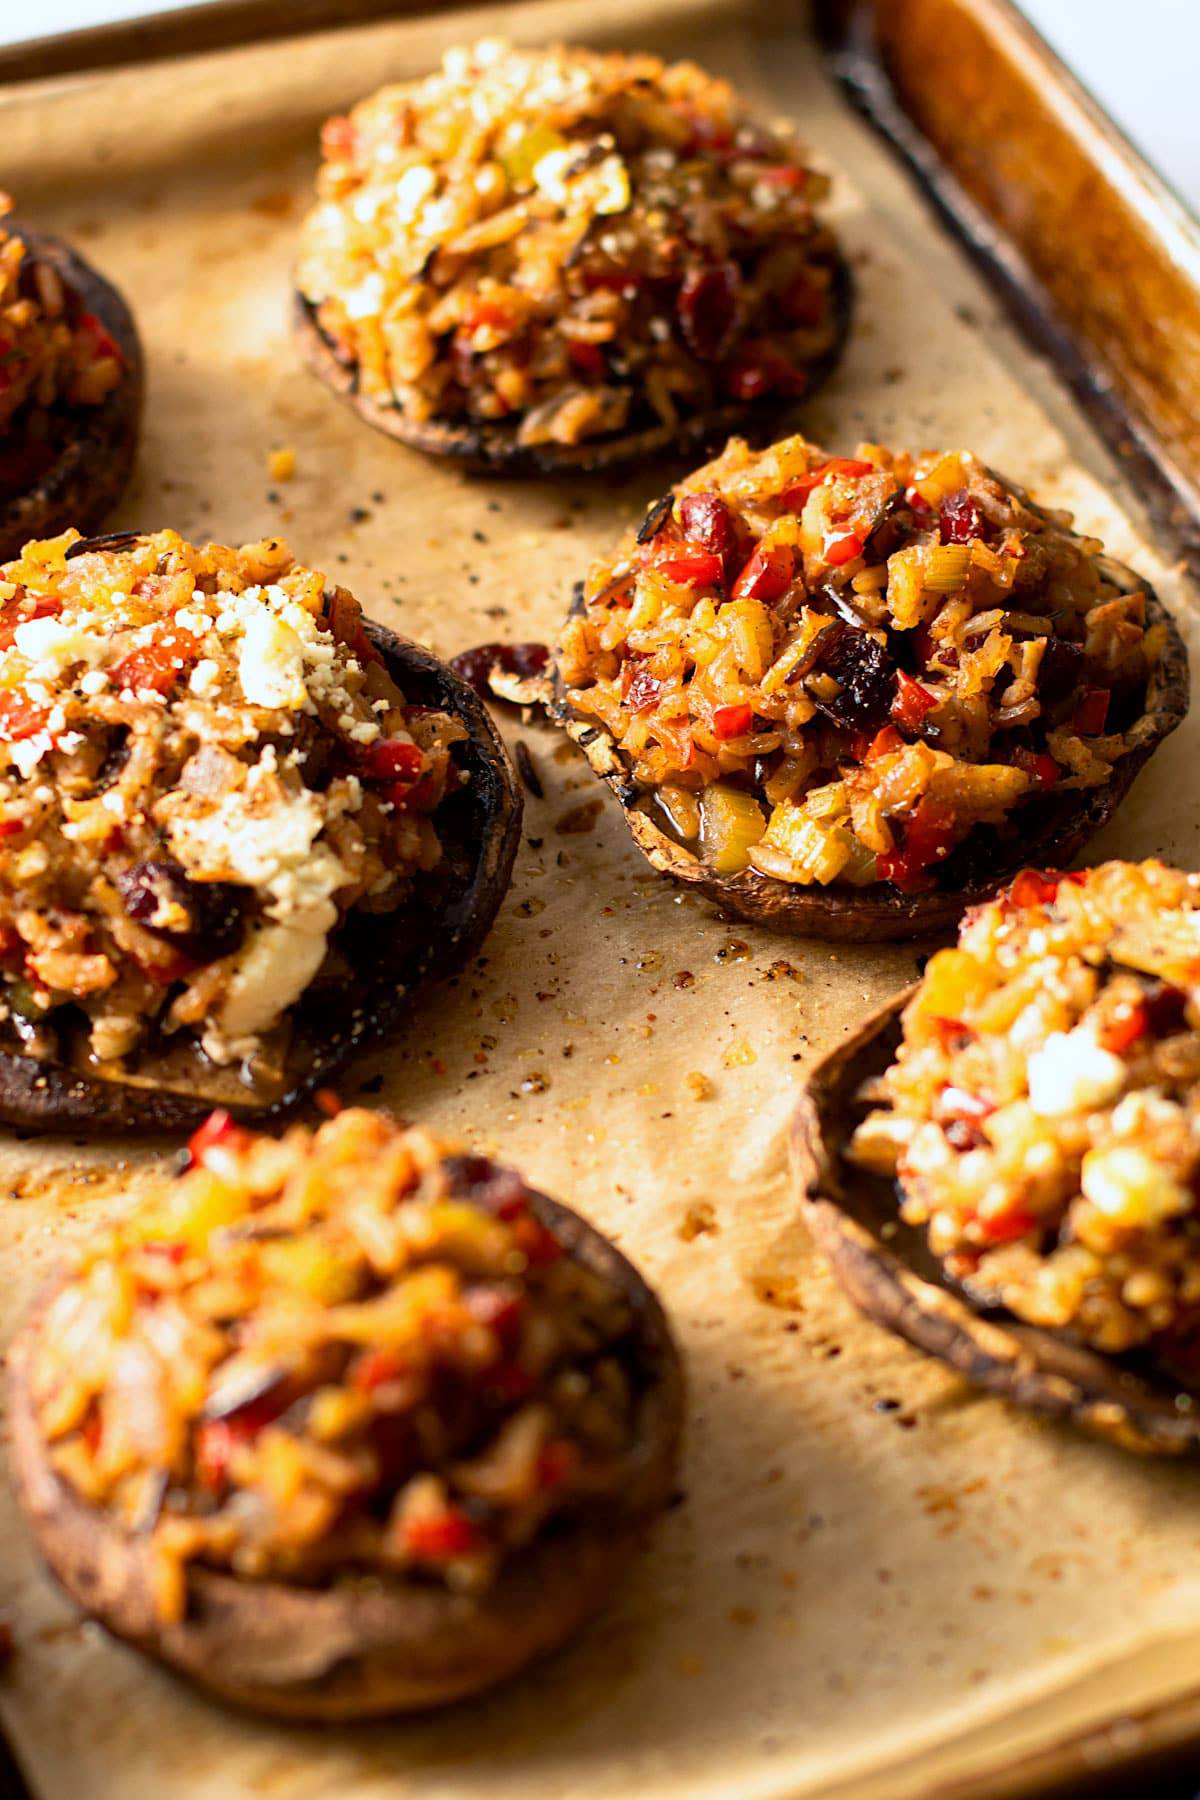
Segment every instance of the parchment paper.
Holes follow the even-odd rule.
[[[37,1566],[11,1500],[0,1495],[0,1604],[14,1616],[17,1652],[0,1688],[4,1720],[41,1794],[58,1797],[392,1796],[479,1800],[486,1796],[908,1794],[997,1786],[1024,1758],[1081,1732],[1098,1761],[1137,1740],[1141,1727],[1113,1722],[1200,1686],[1200,1470],[1143,1463],[1013,1414],[854,1317],[807,1244],[787,1191],[784,1133],[805,1063],[915,972],[912,947],[829,949],[726,923],[649,872],[574,750],[511,718],[539,767],[546,799],[530,801],[515,885],[477,967],[430,998],[408,1038],[358,1069],[344,1088],[497,1150],[612,1233],[664,1293],[692,1380],[685,1502],[664,1521],[640,1570],[580,1645],[487,1701],[418,1723],[322,1734],[258,1725],[204,1701],[77,1619]],[[283,530],[303,557],[351,585],[375,615],[449,653],[486,638],[551,636],[585,561],[673,475],[666,466],[628,484],[474,482],[375,436],[298,369],[286,338],[288,265],[320,120],[387,76],[419,73],[450,42],[498,25],[497,12],[403,24],[5,94],[0,101],[0,178],[37,222],[72,236],[132,298],[149,351],[149,422],[139,478],[117,522],[232,540]],[[1015,345],[988,296],[821,73],[802,30],[774,6],[557,3],[506,11],[503,26],[524,40],[555,36],[692,53],[798,121],[837,174],[836,210],[860,279],[859,323],[842,374],[799,416],[811,434],[844,452],[860,437],[974,447],[1144,569],[1182,614],[1192,602],[1139,533],[1119,483],[1043,369]],[[5,1338],[63,1242],[126,1203],[173,1149],[5,1140],[0,1150],[0,1330]],[[1161,751],[1096,851],[1197,862],[1195,723]],[[267,454],[294,446],[296,478],[273,486]],[[693,1098],[688,1073],[710,1077],[711,1098]]]

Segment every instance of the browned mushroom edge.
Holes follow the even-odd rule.
[[[196,1565],[188,1566],[188,1608],[180,1624],[161,1625],[154,1607],[149,1537],[128,1533],[72,1491],[51,1467],[29,1389],[29,1362],[47,1292],[15,1341],[8,1358],[13,1467],[19,1500],[46,1564],[81,1608],[116,1634],[228,1701],[279,1717],[332,1722],[431,1708],[481,1692],[561,1646],[607,1603],[617,1579],[674,1493],[685,1405],[681,1362],[661,1304],[636,1270],[607,1238],[562,1204],[535,1192],[532,1209],[577,1261],[618,1287],[632,1306],[635,1333],[629,1360],[641,1376],[636,1447],[620,1497],[555,1525],[508,1561],[491,1587],[478,1594],[459,1593],[414,1579],[363,1576],[319,1588],[250,1580]]]
[[[34,480],[28,489],[0,501],[0,562],[14,558],[30,539],[54,536],[72,525],[86,532],[96,528],[117,503],[128,481],[138,445],[144,384],[142,352],[132,314],[120,293],[65,242],[10,220],[32,258],[55,269],[67,290],[81,301],[85,310],[94,313],[120,348],[125,364],[124,376],[100,406],[60,409],[60,440],[54,460]]]
[[[434,876],[412,904],[390,914],[353,916],[338,941],[357,971],[355,983],[332,999],[310,994],[296,1004],[287,1091],[269,1106],[229,1103],[229,1110],[243,1118],[277,1117],[334,1077],[358,1050],[391,1034],[408,1011],[419,986],[462,968],[485,939],[508,887],[520,835],[522,797],[508,755],[486,709],[475,693],[431,652],[368,619],[364,627],[408,700],[458,716],[470,733],[461,757],[470,781],[438,810],[438,825],[450,874]],[[29,1130],[154,1131],[191,1127],[212,1111],[212,1097],[106,1080],[10,1052],[0,1052],[0,1120]]]
[[[1130,744],[1104,787],[1040,797],[1018,809],[1010,847],[1001,840],[986,874],[964,886],[906,895],[882,882],[871,887],[802,887],[749,870],[734,876],[722,876],[657,826],[612,734],[594,720],[571,713],[556,670],[531,680],[508,676],[497,665],[490,674],[490,686],[496,697],[519,704],[542,706],[582,749],[591,767],[616,793],[635,841],[653,867],[702,894],[726,912],[786,934],[836,941],[880,941],[923,937],[951,931],[966,908],[991,896],[1024,866],[1066,867],[1105,825],[1156,748],[1180,724],[1188,709],[1190,687],[1187,652],[1175,621],[1145,581],[1123,565],[1105,557],[1106,576],[1126,590],[1145,591],[1147,622],[1166,624],[1168,642],[1147,686],[1143,712],[1130,729]],[[582,609],[582,588],[577,587],[571,612]]]
[[[575,445],[519,443],[516,425],[466,425],[437,420],[413,421],[398,407],[357,393],[357,367],[344,361],[317,324],[315,308],[298,293],[294,294],[294,335],[299,351],[310,369],[372,427],[422,452],[458,461],[471,473],[542,476],[595,473],[625,468],[665,455],[702,455],[723,445],[734,432],[764,440],[780,416],[797,402],[769,395],[758,401],[730,403],[669,426],[661,423]],[[828,352],[806,368],[805,399],[828,377],[840,358],[849,329],[853,307],[853,283],[848,265],[839,254],[832,265],[836,336]]]
[[[901,1223],[894,1182],[851,1164],[843,1153],[869,1104],[858,1097],[863,1083],[879,1076],[892,1061],[901,1036],[901,1014],[917,987],[913,986],[883,1007],[812,1070],[792,1124],[792,1161],[798,1194],[808,1229],[857,1309],[920,1349],[945,1361],[969,1382],[1039,1415],[1072,1422],[1091,1434],[1138,1452],[1176,1455],[1200,1451],[1200,1396],[1192,1396],[1148,1357],[1106,1357],[1076,1344],[1068,1334],[1025,1325],[1001,1309],[980,1312],[946,1276],[927,1246],[924,1233]]]

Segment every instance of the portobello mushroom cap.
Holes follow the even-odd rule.
[[[592,768],[617,794],[634,840],[653,867],[704,895],[725,911],[786,934],[836,941],[886,941],[943,933],[953,928],[966,908],[991,896],[1024,866],[1066,867],[1109,820],[1153,751],[1179,725],[1187,712],[1190,686],[1187,653],[1176,622],[1148,584],[1123,564],[1104,556],[1105,576],[1124,590],[1145,592],[1147,624],[1163,623],[1167,634],[1163,654],[1147,685],[1142,713],[1129,731],[1129,745],[1104,787],[1041,795],[1017,809],[1011,843],[1001,838],[986,871],[960,886],[907,895],[889,884],[800,886],[749,869],[733,876],[722,876],[660,828],[645,803],[649,796],[636,785],[619,746],[602,724],[571,712],[556,666],[544,680],[518,681],[494,670],[490,685],[498,697],[524,704],[541,703],[582,749]],[[570,616],[583,611],[582,585],[577,586]]]
[[[144,378],[142,351],[132,315],[122,295],[67,243],[10,219],[8,223],[25,244],[31,258],[55,270],[67,291],[98,319],[117,344],[126,363],[122,380],[99,405],[59,409],[54,416],[57,432],[51,461],[37,472],[26,490],[0,497],[0,561],[11,560],[31,539],[52,537],[72,525],[86,532],[94,530],[116,505],[128,481],[138,445],[143,400]]]
[[[1105,1356],[1074,1341],[1068,1333],[1023,1324],[1002,1308],[980,1310],[952,1280],[928,1248],[923,1232],[902,1222],[893,1181],[850,1163],[842,1153],[869,1105],[858,1098],[863,1083],[879,1077],[892,1061],[901,1038],[901,1015],[918,983],[881,1008],[813,1070],[806,1083],[792,1126],[792,1164],[804,1220],[844,1291],[863,1314],[955,1369],[966,1381],[1049,1419],[1069,1421],[1092,1435],[1141,1453],[1176,1455],[1200,1451],[1200,1407],[1163,1366],[1147,1355]]]
[[[356,366],[344,360],[318,325],[315,307],[296,291],[294,295],[294,337],[304,361],[317,376],[374,428],[426,454],[456,460],[472,473],[541,476],[594,473],[628,467],[670,454],[702,454],[721,445],[735,432],[754,438],[767,438],[780,415],[796,402],[767,394],[756,401],[730,402],[670,425],[659,422],[574,445],[519,443],[517,422],[502,425],[409,419],[400,407],[358,393]],[[840,360],[854,308],[851,270],[839,253],[835,253],[832,284],[836,338],[826,354],[806,366],[805,398],[825,380]]]
[[[431,652],[368,618],[363,627],[408,700],[458,716],[469,732],[461,760],[471,780],[439,808],[438,821],[449,874],[435,873],[413,903],[387,914],[350,914],[337,940],[354,969],[354,983],[331,998],[310,991],[295,1005],[285,1093],[266,1105],[223,1098],[222,1103],[239,1119],[260,1119],[284,1113],[336,1076],[357,1051],[390,1035],[403,1020],[420,985],[452,973],[471,959],[488,933],[508,887],[520,836],[523,799],[506,750],[479,697]],[[12,1052],[0,1051],[0,1121],[37,1132],[86,1128],[92,1131],[164,1131],[194,1127],[212,1111],[213,1097],[112,1080]],[[106,548],[139,534],[115,534],[112,539],[81,540],[79,548]]]
[[[128,1533],[72,1491],[53,1470],[36,1419],[29,1383],[30,1358],[48,1291],[15,1342],[8,1356],[13,1462],[18,1496],[47,1565],[78,1604],[112,1631],[228,1701],[278,1717],[329,1722],[433,1708],[478,1693],[559,1647],[608,1601],[615,1580],[638,1551],[647,1529],[673,1495],[682,1429],[685,1390],[680,1359],[661,1305],[639,1274],[609,1240],[564,1205],[535,1192],[530,1208],[577,1262],[619,1288],[633,1312],[635,1361],[645,1383],[639,1398],[637,1454],[619,1498],[560,1522],[504,1563],[492,1587],[474,1595],[399,1576],[348,1578],[325,1587],[302,1587],[275,1580],[252,1580],[190,1564],[186,1615],[179,1624],[163,1626],[156,1617],[149,1537]]]

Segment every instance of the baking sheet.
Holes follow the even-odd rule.
[[[515,885],[477,967],[436,993],[408,1038],[358,1067],[343,1088],[499,1152],[610,1231],[662,1291],[683,1345],[692,1381],[685,1497],[608,1613],[574,1649],[488,1700],[421,1722],[318,1733],[259,1724],[205,1702],[77,1618],[38,1569],[7,1491],[0,1495],[0,1606],[14,1617],[17,1652],[0,1686],[0,1712],[35,1786],[44,1797],[411,1796],[426,1800],[663,1794],[758,1797],[994,1792],[1050,1747],[1082,1736],[1084,1760],[1125,1753],[1156,1728],[1135,1722],[1200,1685],[1200,1471],[1144,1463],[1011,1413],[853,1316],[808,1245],[788,1194],[784,1134],[805,1064],[915,972],[912,947],[828,948],[725,922],[648,871],[574,749],[512,717],[542,776],[546,799],[530,801]],[[352,587],[375,615],[449,653],[483,639],[551,636],[574,578],[623,521],[665,486],[665,467],[632,481],[533,485],[472,481],[373,435],[297,368],[286,339],[288,259],[314,161],[315,123],[385,77],[420,73],[446,44],[497,26],[486,11],[384,26],[0,95],[1,180],[40,223],[71,236],[131,297],[149,353],[149,423],[136,486],[115,522],[233,540],[282,530],[302,556]],[[859,322],[842,373],[799,415],[810,434],[843,451],[860,438],[971,445],[1144,569],[1196,638],[1192,595],[1143,538],[1130,497],[1043,367],[1011,339],[992,300],[822,74],[801,22],[776,6],[619,0],[602,15],[575,0],[505,10],[504,29],[525,41],[556,37],[691,53],[798,121],[836,174],[836,213],[860,280]],[[64,1242],[122,1206],[162,1168],[174,1148],[7,1142],[0,1149],[0,1332],[6,1337]],[[1200,727],[1191,723],[1155,758],[1097,851],[1199,861],[1192,784]],[[296,478],[273,487],[267,454],[294,446]],[[685,1078],[708,1075],[712,1098],[696,1100]]]

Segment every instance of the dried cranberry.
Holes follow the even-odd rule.
[[[680,287],[678,309],[683,336],[689,348],[699,360],[708,362],[718,361],[728,348],[737,326],[739,313],[740,274],[736,264],[728,262],[699,269],[689,270]]]
[[[118,872],[115,879],[127,915],[149,931],[187,949],[198,959],[211,960],[235,945],[243,928],[242,889],[225,882],[197,882],[190,879],[178,864],[165,860],[145,860]],[[157,926],[152,921],[163,906],[180,909],[185,916],[177,922]]]
[[[823,631],[817,642],[818,651],[815,669],[839,682],[839,692],[831,698],[822,698],[809,682],[806,686],[810,698],[820,711],[842,728],[857,731],[874,730],[887,721],[895,689],[895,671],[885,650],[867,632],[838,621]]]
[[[943,503],[940,512],[940,535],[943,544],[964,544],[974,539],[987,539],[988,527],[984,514],[965,487],[949,495]]]
[[[1055,636],[1048,636],[1038,671],[1037,683],[1039,695],[1044,705],[1055,706],[1074,693],[1079,686],[1084,657],[1081,647],[1074,643]]]
[[[506,644],[496,642],[480,645],[467,650],[451,659],[450,666],[458,676],[484,698],[492,697],[489,683],[492,669],[498,666],[505,674],[522,679],[529,679],[542,673],[549,660],[549,648],[541,642]]]
[[[1187,994],[1182,990],[1170,984],[1158,981],[1145,994],[1143,1002],[1149,1029],[1157,1037],[1167,1036],[1180,1029],[1184,1025],[1187,1002]]]
[[[680,517],[684,532],[688,539],[702,545],[709,551],[723,556],[736,549],[738,541],[737,525],[729,506],[717,495],[710,492],[686,495],[680,503]]]

